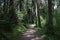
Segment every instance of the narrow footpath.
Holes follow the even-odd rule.
[[[43,40],[44,34],[42,37],[40,34],[35,28],[31,28],[27,29],[27,31],[23,33],[21,37],[19,36],[17,40]]]

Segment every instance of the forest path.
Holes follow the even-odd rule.
[[[31,28],[27,29],[27,31],[23,33],[21,37],[19,36],[17,40],[43,40],[43,37],[46,35],[41,36],[39,32],[38,33],[37,29],[29,27]]]

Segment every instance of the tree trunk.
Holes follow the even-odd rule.
[[[24,8],[23,3],[24,5],[24,0],[20,0],[20,10],[21,12]]]
[[[40,0],[36,0],[35,7],[36,5],[36,16],[37,20],[36,18],[37,24],[38,25],[36,26],[41,27],[40,15],[40,7],[39,9],[40,5],[38,2]]]
[[[48,0],[48,23],[47,30],[48,28],[47,32],[48,30],[48,34],[53,34],[54,33],[53,30],[53,19],[52,8],[52,0]]]

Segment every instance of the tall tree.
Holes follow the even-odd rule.
[[[0,31],[1,29],[0,34],[0,40],[4,40],[5,37],[5,40],[7,40],[7,38],[4,34],[3,31],[6,31],[6,27],[7,29],[6,24],[7,20],[6,22],[7,16],[6,17],[7,11],[7,0],[1,0],[1,6],[0,7],[2,8],[1,11],[0,15],[1,13],[0,20]],[[4,4],[3,5],[3,3],[4,3]]]
[[[10,1],[7,0],[2,1],[4,2],[3,8],[3,12],[0,19],[2,20],[1,23],[1,25],[0,25],[2,28],[3,29],[5,30],[3,31],[11,31],[14,25],[17,24],[17,15],[15,13],[14,4],[14,0],[8,0]]]
[[[20,0],[20,4],[19,8],[20,6],[20,10],[21,12],[24,8],[24,0]]]
[[[13,26],[12,29],[16,24],[17,26],[17,19],[18,21],[17,14],[15,12],[14,1],[15,0],[10,0],[9,3],[9,11],[7,15],[9,16],[7,16],[9,19],[10,24],[9,25]]]
[[[48,0],[48,26],[47,27],[48,31],[47,29],[48,33],[53,34],[54,33],[53,30],[53,19],[52,8],[52,0]]]
[[[35,0],[36,12],[36,16],[37,20],[36,18],[37,24],[38,25],[36,26],[41,27],[40,15],[40,0]]]

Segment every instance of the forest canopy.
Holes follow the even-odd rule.
[[[44,39],[45,40],[60,40],[60,0],[0,0],[0,40],[17,40],[17,38],[20,34],[20,37],[29,27],[30,29],[29,25],[34,24],[34,28],[36,28],[41,35],[46,35]]]

